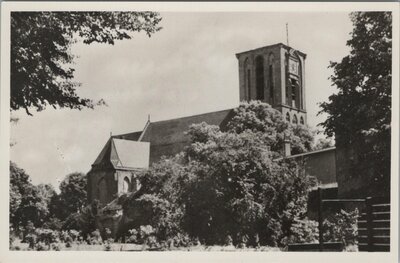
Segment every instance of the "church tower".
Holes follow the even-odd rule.
[[[284,117],[288,122],[299,124],[307,124],[305,102],[305,64],[306,54],[293,49],[286,45],[280,43],[273,45],[267,46],[243,52],[236,54],[239,65],[239,73],[240,101],[260,100],[269,104],[274,108],[280,111]]]

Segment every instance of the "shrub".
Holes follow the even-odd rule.
[[[248,241],[249,239],[247,235],[247,234],[240,233],[239,232],[238,237],[237,241],[238,239],[237,246],[239,248],[246,248],[247,246]]]
[[[104,243],[104,250],[106,251],[110,251],[112,250],[112,246],[113,240],[114,239],[111,238],[107,239]]]
[[[42,229],[40,228],[36,230],[37,240],[38,242],[42,242],[47,245],[50,245],[51,243],[58,242],[59,240],[59,236],[58,232],[54,231],[50,229]]]
[[[16,238],[15,234],[14,233],[10,231],[9,236],[9,246],[12,247],[14,242]]]
[[[296,219],[294,225],[293,223],[290,229],[291,233],[292,234],[288,237],[287,244],[296,243],[313,243],[318,242],[318,237],[319,233],[318,228],[318,222],[311,220],[306,219],[302,220],[300,220]]]
[[[35,232],[35,228],[32,222],[30,221],[29,220],[27,224],[23,229],[22,227],[23,237],[23,242],[29,242],[26,239],[29,234],[34,234]]]
[[[233,245],[233,240],[231,236],[229,235],[228,234],[225,240],[224,245],[231,246],[229,245]]]
[[[43,242],[37,242],[35,245],[35,250],[40,251],[45,251],[49,249],[49,246],[47,245]]]
[[[36,241],[37,239],[37,235],[35,233],[31,233],[26,235],[25,240],[29,245],[30,250],[35,248]]]
[[[358,211],[357,209],[352,212],[347,212],[342,210],[334,215],[330,220],[326,219],[323,224],[323,236],[325,241],[336,241],[343,242],[344,246],[352,245],[356,244],[357,240],[358,229],[357,225]]]
[[[60,251],[60,244],[58,243],[54,243],[52,244],[51,245],[51,249],[55,251]]]
[[[88,244],[94,245],[98,244],[102,244],[103,242],[102,243],[102,238],[99,230],[96,230],[92,232],[89,236],[87,240]]]
[[[183,233],[178,233],[173,239],[173,244],[177,247],[187,247],[191,245],[191,240],[189,236],[187,234]]]
[[[43,228],[47,228],[53,230],[60,231],[62,227],[62,222],[57,218],[51,217],[53,218],[50,218],[47,222],[43,224]]]
[[[127,243],[138,243],[138,231],[136,229],[132,229],[128,231],[128,234]]]
[[[75,242],[77,241],[78,241],[78,240],[81,235],[80,231],[79,231],[72,229],[68,231],[69,236],[73,239],[71,240]]]
[[[132,229],[128,231],[129,234],[128,239],[128,243],[138,243],[149,246],[151,248],[158,247],[159,243],[157,238],[155,234],[155,229],[150,225],[143,225],[136,229]]]

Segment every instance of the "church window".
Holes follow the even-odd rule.
[[[286,115],[286,121],[290,123],[290,115],[288,112]]]
[[[256,99],[259,100],[264,100],[264,59],[260,56],[258,56],[255,61],[256,65]]]
[[[296,80],[292,79],[291,80],[292,87],[291,102],[292,102],[291,105],[294,109],[295,108],[297,107],[296,100],[297,93],[296,88],[297,90],[297,85]]]
[[[127,193],[130,189],[130,182],[128,178],[126,176],[123,181],[122,190],[123,193]]]
[[[251,90],[250,92],[251,86],[251,72],[249,63],[249,59],[247,57],[244,61],[244,69],[245,79],[244,77],[245,83],[245,99],[247,100],[251,100]]]
[[[298,124],[298,119],[295,113],[293,116],[292,124],[293,123],[294,124]]]
[[[273,74],[273,66],[272,63],[269,67],[269,77],[268,75],[269,83],[269,90],[270,92],[269,91],[270,101],[272,105],[273,103],[274,95],[274,91]]]
[[[304,125],[304,121],[303,117],[300,117],[300,124]]]

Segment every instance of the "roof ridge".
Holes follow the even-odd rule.
[[[131,139],[119,138],[122,137],[130,135],[137,133],[142,133],[142,131],[133,131],[135,132],[131,132],[120,134],[110,136],[113,138],[120,139],[129,140]]]
[[[190,118],[199,116],[204,115],[216,113],[220,113],[221,112],[233,110],[238,107],[234,107],[236,108],[223,109],[225,110],[212,111],[204,113],[197,114],[193,115],[187,116],[178,117],[169,119],[161,120],[154,122],[152,122],[152,124],[156,124],[158,123],[170,121],[180,119]]]
[[[235,54],[237,58],[240,55],[247,53],[256,51],[267,48],[271,48],[276,46],[280,46],[285,48],[288,49],[292,49],[304,56],[305,56],[306,58],[307,54],[299,50],[285,44],[281,42],[278,43],[269,45],[268,45],[252,49],[240,52]]]
[[[145,125],[145,127],[144,127],[142,132],[140,136],[137,141],[140,142],[141,142],[142,138],[143,140],[144,135],[147,130],[148,127],[150,123],[150,120],[148,120]]]

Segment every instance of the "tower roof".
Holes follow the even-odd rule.
[[[278,44],[269,45],[261,47],[254,49],[249,50],[237,53],[236,54],[237,59],[240,55],[241,55],[249,53],[260,50],[264,49],[268,49],[276,47],[281,47],[286,49],[289,50],[293,49],[294,50],[300,55],[306,58],[307,55],[304,53],[291,47],[286,45],[282,43],[276,43]]]

